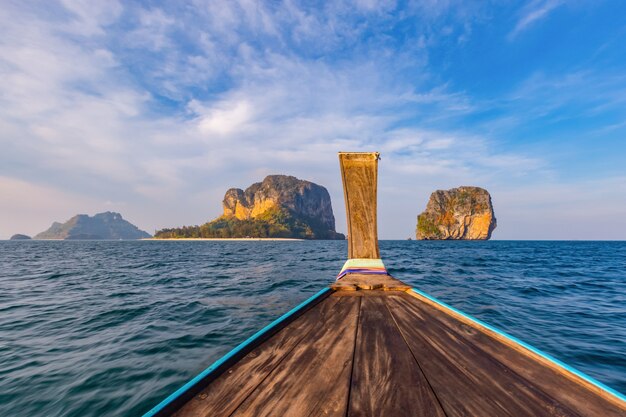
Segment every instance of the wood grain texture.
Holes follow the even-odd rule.
[[[333,314],[324,321],[319,321],[315,329],[311,330],[258,387],[233,413],[232,417],[253,416],[257,417],[280,416],[306,417],[311,416],[329,416],[344,417],[346,413],[358,316],[361,297],[339,297]]]
[[[410,286],[388,275],[368,274],[350,273],[338,281],[335,282],[330,285],[331,289],[336,290],[348,291],[363,290],[395,290],[406,291],[412,288]]]
[[[344,191],[344,195],[347,215],[348,243],[348,259],[359,258],[376,259],[380,258],[377,233],[377,189],[378,153],[348,153],[340,152],[339,157]]]
[[[400,333],[386,305],[384,296],[362,298],[355,353],[348,413],[348,417],[393,416],[418,416],[446,417],[427,381]]]
[[[402,293],[406,292],[402,290],[376,289],[378,290],[362,290],[346,291],[342,290],[338,291],[334,291],[328,296],[333,298],[342,297],[383,297],[387,293],[391,292]]]
[[[420,297],[411,297],[417,299],[416,307],[431,321],[438,322],[438,326],[463,337],[468,342],[480,350],[482,355],[506,365],[510,372],[518,375],[531,383],[535,389],[543,392],[563,407],[573,410],[584,416],[605,416],[609,417],[626,416],[626,404],[613,397],[607,399],[608,393],[597,394],[598,388],[592,390],[587,386],[569,378],[566,371],[553,364],[547,364],[543,361],[538,361],[533,354],[529,354],[527,350],[511,341],[504,342],[499,338],[495,338],[481,330],[482,327],[465,323],[450,314],[441,306],[435,306]]]
[[[326,298],[280,331],[267,341],[245,356],[233,366],[221,375],[180,409],[174,416],[179,417],[194,417],[229,416],[284,358],[306,335],[318,326],[319,322],[324,322],[333,314],[337,299]]]
[[[474,328],[469,331],[458,331],[439,320],[435,315],[440,312],[432,309],[410,296],[406,295],[389,297],[389,307],[414,354],[425,359],[420,362],[426,376],[436,393],[448,417],[470,415],[493,416],[603,416],[608,414],[599,413],[586,407],[574,407],[559,400],[542,389],[535,380],[529,380],[509,367],[510,359],[506,358],[503,362],[488,354],[472,341],[472,336],[478,332]],[[491,344],[500,343],[492,339],[484,341]]]
[[[623,405],[613,403],[554,369],[484,331],[477,325],[469,325],[442,306],[403,291],[378,289],[365,291],[335,291],[239,360],[176,413],[176,417],[269,416],[309,417],[316,416],[358,417],[373,416],[422,416],[454,417],[467,416],[502,417],[513,416],[626,417]]]

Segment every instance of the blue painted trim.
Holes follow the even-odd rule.
[[[143,417],[152,417],[178,398],[184,393],[214,371],[225,362],[239,353],[245,348],[249,346],[262,336],[279,325],[291,316],[298,312],[311,303],[323,295],[332,290],[328,287],[326,287],[275,320],[254,334],[211,365],[176,391],[170,395],[145,414]]]
[[[417,289],[413,288],[411,290],[435,303],[440,305],[489,330],[502,336],[518,344],[543,358],[548,360],[560,367],[574,374],[589,383],[626,402],[626,396],[578,370],[528,344],[515,337],[508,334],[488,324],[465,313]]]

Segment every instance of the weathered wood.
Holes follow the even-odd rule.
[[[385,295],[390,292],[404,293],[406,291],[401,290],[377,289],[375,290],[370,290],[364,291],[360,290],[344,291],[346,290],[335,291],[331,293],[330,297],[336,298],[337,297],[380,297]]]
[[[227,371],[220,376],[180,409],[174,416],[179,417],[194,417],[229,416],[269,374],[276,366],[306,335],[331,316],[338,312],[334,309],[338,299],[334,298],[324,300],[280,331],[266,342],[245,356]]]
[[[487,354],[470,340],[470,336],[476,332],[458,332],[443,323],[434,316],[431,308],[408,295],[388,297],[390,309],[414,354],[429,359],[420,362],[426,376],[436,393],[448,417],[470,415],[493,416],[597,416],[611,415],[597,413],[585,407],[571,407],[545,392],[535,381],[529,380],[520,375],[509,367],[509,360],[501,361]],[[499,344],[497,340],[491,339],[484,342],[492,344]]]
[[[375,259],[380,258],[377,233],[377,174],[379,153],[352,153],[340,152],[339,157],[342,176],[347,217],[348,241],[348,259],[359,258]]]
[[[448,417],[473,415],[488,416],[519,416],[576,415],[572,413],[562,413],[554,414],[545,412],[541,407],[545,402],[528,395],[526,386],[522,383],[507,384],[506,378],[502,378],[503,370],[486,358],[471,350],[464,352],[463,338],[439,327],[430,317],[403,297],[389,297],[389,307],[414,355],[419,358],[424,358],[420,363],[425,374],[436,393]]]
[[[232,415],[233,417],[252,416],[264,417],[271,416],[337,416],[345,417],[348,397],[358,314],[361,298],[353,297],[339,298],[333,315],[322,321],[290,352],[286,356],[272,372]]]
[[[330,285],[331,289],[336,290],[354,291],[355,290],[396,290],[405,291],[410,289],[410,286],[388,275],[368,274],[351,273]]]
[[[412,303],[418,310],[420,314],[425,315],[429,321],[464,340],[467,344],[471,344],[475,350],[479,351],[481,356],[503,364],[507,367],[509,373],[518,375],[532,385],[533,389],[541,391],[563,407],[573,410],[584,416],[626,416],[626,403],[619,400],[596,387],[590,389],[589,384],[583,384],[572,379],[566,370],[546,360],[538,361],[536,355],[514,342],[501,336],[496,337],[490,333],[486,333],[482,327],[470,322],[463,322],[461,318],[450,314],[448,310],[420,296],[410,296],[418,301]]]
[[[398,330],[386,306],[384,296],[363,298],[361,302],[361,312],[359,320],[351,387],[348,417],[393,416],[407,416],[418,417],[422,416],[445,417],[436,397]]]
[[[492,336],[479,325],[470,325],[447,309],[427,299],[414,296],[404,291],[379,289],[366,291],[336,291],[239,360],[178,411],[176,417],[241,416],[287,416],[294,417],[335,416],[339,417],[427,415],[453,417],[467,416],[504,417],[508,416],[615,417],[626,415],[623,405],[613,403],[552,367],[544,364],[510,344]]]

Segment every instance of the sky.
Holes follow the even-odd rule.
[[[379,238],[405,239],[414,235],[417,214],[424,210],[431,191],[466,185],[485,187],[491,194],[498,223],[493,239],[626,239],[626,2],[597,0],[465,1],[444,0],[388,1],[362,0],[325,2],[289,0],[160,1],[72,0],[0,0],[0,240],[19,232],[32,235],[74,215],[116,211],[150,234],[161,228],[205,223],[221,214],[221,201],[228,187],[244,188],[270,174],[288,174],[326,186],[331,195],[338,231],[345,232],[345,215],[337,151],[381,151],[379,170]]]

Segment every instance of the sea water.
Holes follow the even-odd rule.
[[[346,259],[347,243],[339,241],[148,241],[126,242],[98,241],[0,241],[0,416],[138,416],[145,412],[243,340],[332,281]],[[381,254],[390,272],[399,279],[521,339],[622,392],[626,391],[626,242],[464,241],[381,241]]]

